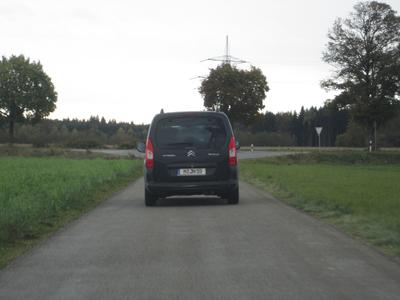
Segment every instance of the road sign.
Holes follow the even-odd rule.
[[[322,131],[323,127],[315,127],[315,129],[318,135],[318,146],[321,147],[320,139],[320,135]]]
[[[318,135],[320,135],[322,131],[323,127],[315,127],[315,129]]]

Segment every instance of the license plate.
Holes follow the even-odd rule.
[[[202,176],[206,175],[206,169],[204,168],[190,168],[188,169],[178,169],[177,176]]]

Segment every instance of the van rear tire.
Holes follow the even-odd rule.
[[[149,207],[151,206],[155,206],[157,198],[156,196],[152,194],[148,191],[145,188],[145,205]]]
[[[227,196],[228,204],[233,205],[235,205],[239,203],[239,188],[236,188],[229,192]]]

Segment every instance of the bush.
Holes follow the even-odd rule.
[[[354,122],[350,122],[347,129],[345,133],[342,134],[337,136],[336,140],[335,145],[339,147],[368,147],[369,143],[368,142],[368,136],[364,129],[360,126]]]
[[[123,143],[118,145],[118,149],[135,149],[136,145],[136,143],[124,142],[126,143]]]
[[[48,144],[44,141],[40,139],[35,139],[32,144],[33,147],[38,148],[43,148],[48,146]]]
[[[78,139],[72,140],[64,144],[66,147],[73,148],[79,148],[83,149],[94,148],[99,148],[104,145],[99,141],[94,139],[90,139],[80,138]]]
[[[400,113],[397,117],[389,121],[388,122],[383,128],[378,129],[378,145],[386,147],[400,147]]]

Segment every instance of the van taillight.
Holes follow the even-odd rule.
[[[228,148],[229,158],[229,164],[230,166],[234,166],[237,165],[237,156],[236,145],[234,137],[232,136],[230,140]]]
[[[145,165],[147,169],[152,169],[154,166],[154,148],[152,143],[150,139],[148,138],[146,142],[145,159]]]

